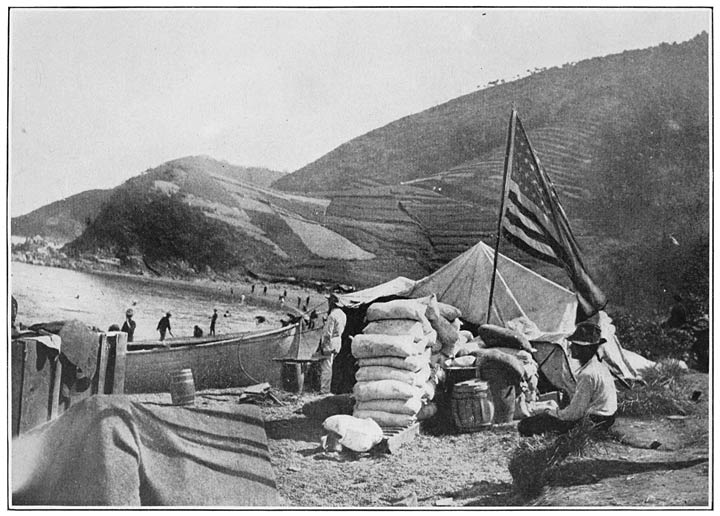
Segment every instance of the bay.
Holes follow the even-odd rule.
[[[209,286],[190,285],[180,282],[160,281],[139,277],[85,273],[66,269],[10,262],[10,288],[19,305],[17,320],[27,326],[35,323],[71,319],[77,319],[106,331],[113,323],[122,326],[127,308],[133,308],[137,325],[134,341],[158,339],[157,322],[167,311],[171,312],[171,327],[176,338],[192,336],[194,326],[199,325],[207,335],[213,309],[218,308],[216,334],[233,333],[280,326],[280,320],[287,315],[282,310],[240,302],[240,295],[250,295],[250,286],[242,284],[234,285],[232,295],[228,285]],[[258,324],[255,316],[262,316],[266,321]]]

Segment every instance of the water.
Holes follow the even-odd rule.
[[[112,323],[122,326],[127,308],[133,308],[137,325],[134,340],[157,339],[159,335],[156,329],[159,319],[168,311],[172,312],[171,325],[173,334],[177,337],[192,337],[194,325],[199,325],[207,335],[213,308],[217,308],[219,315],[216,324],[216,334],[233,333],[280,326],[280,319],[285,316],[285,312],[247,304],[241,306],[239,297],[250,287],[239,285],[234,290],[234,299],[230,298],[229,292],[198,291],[186,285],[153,282],[143,278],[104,276],[57,268],[11,262],[11,290],[19,305],[17,320],[27,326],[34,323],[70,319],[77,319],[106,331]],[[258,326],[255,316],[263,316],[267,320]]]

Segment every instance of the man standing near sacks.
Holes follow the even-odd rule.
[[[323,359],[320,364],[321,380],[320,390],[321,394],[329,394],[331,389],[333,361],[336,354],[341,350],[342,340],[342,335],[345,329],[347,319],[345,314],[338,304],[338,298],[333,294],[328,297],[328,316],[323,329],[320,345],[320,349]]]
[[[578,324],[574,332],[568,339],[572,356],[582,364],[577,373],[577,385],[575,393],[567,407],[562,410],[554,403],[542,414],[529,417],[520,421],[518,425],[518,431],[523,437],[550,432],[566,433],[583,419],[587,415],[597,429],[606,430],[614,424],[617,407],[617,394],[613,376],[605,365],[600,362],[597,353],[599,347],[607,341],[601,337],[600,327],[591,321]]]

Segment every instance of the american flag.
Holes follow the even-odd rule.
[[[572,281],[578,298],[580,312],[578,319],[588,318],[604,307],[607,299],[589,276],[582,262],[579,247],[572,233],[568,220],[560,203],[554,187],[540,163],[530,144],[517,113],[513,110],[511,119],[506,176],[507,180],[507,195],[502,223],[502,231],[505,237],[519,248],[539,259],[565,269]]]

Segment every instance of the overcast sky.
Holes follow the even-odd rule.
[[[668,42],[682,42],[709,28],[709,9],[619,9],[385,9],[363,10],[341,9],[125,9],[12,9],[10,17],[10,147],[11,215],[17,215],[87,189],[112,187],[145,170],[182,156],[204,154],[242,166],[262,166],[292,172],[353,138],[399,118],[474,91],[497,79],[511,80],[531,70]]]

